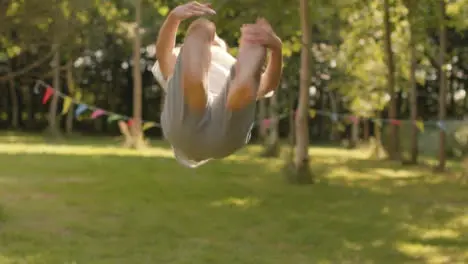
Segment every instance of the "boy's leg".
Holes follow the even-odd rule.
[[[236,72],[233,80],[231,81],[228,94],[227,106],[229,110],[236,111],[245,107],[254,101],[255,101],[262,72],[262,68],[265,63],[266,57],[266,48],[262,46],[246,43],[241,36],[239,51],[236,63],[234,67]]]
[[[165,138],[170,142],[173,147],[191,158],[199,157],[201,140],[193,140],[202,134],[210,118],[206,111],[208,108],[207,100],[208,100],[204,84],[204,80],[209,67],[211,54],[210,45],[214,31],[214,24],[205,19],[196,19],[190,26],[187,35],[178,55],[173,74],[168,83],[164,106],[161,116],[161,125]]]
[[[266,50],[263,46],[241,44],[239,50],[239,55],[236,64],[232,67],[230,75],[223,90],[216,98],[210,106],[211,123],[207,132],[212,140],[216,150],[214,156],[216,158],[222,158],[228,156],[242,147],[250,140],[250,133],[255,119],[256,97],[260,82],[261,76],[261,70],[266,58]]]
[[[181,52],[181,70],[182,74],[181,79],[185,101],[191,111],[200,112],[204,112],[207,104],[207,95],[205,89],[204,82],[208,72],[211,60],[211,54],[210,47],[215,35],[215,24],[206,19],[201,18],[194,21],[189,27]]]

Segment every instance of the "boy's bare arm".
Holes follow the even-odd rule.
[[[172,74],[176,60],[176,56],[173,52],[175,46],[177,31],[180,24],[180,20],[176,18],[174,14],[171,12],[166,19],[163,24],[159,32],[159,35],[156,44],[156,58],[159,62],[160,68],[164,78],[165,79],[172,75]]]
[[[173,51],[175,47],[177,31],[181,21],[191,17],[206,15],[211,15],[215,14],[215,11],[211,9],[210,4],[201,4],[195,1],[193,1],[188,3],[180,5],[173,9],[168,15],[161,28],[160,29],[158,38],[156,44],[156,58],[159,62],[160,68],[164,78],[166,79],[172,75],[177,57],[176,56]]]
[[[277,49],[271,49],[270,57],[268,63],[267,67],[265,71],[262,76],[258,93],[257,98],[261,98],[278,87],[280,83],[282,75],[282,60],[283,60],[281,47]]]
[[[259,89],[257,94],[257,98],[261,98],[278,87],[280,83],[282,75],[283,60],[282,51],[282,41],[276,34],[273,30],[270,24],[265,19],[261,18],[257,20],[257,21],[255,26],[248,30],[246,38],[248,42],[259,44],[264,46],[270,50],[270,54],[267,66],[265,71],[262,75]]]

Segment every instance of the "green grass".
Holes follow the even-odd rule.
[[[320,177],[317,185],[295,186],[286,183],[281,174],[282,160],[266,160],[258,158],[259,147],[251,146],[227,160],[212,162],[196,170],[185,169],[177,164],[166,144],[155,142],[153,147],[140,153],[115,147],[116,142],[108,139],[94,139],[73,141],[68,145],[47,145],[37,138],[2,135],[0,141],[0,264],[118,263],[193,264],[222,263],[248,264],[325,263],[468,263],[468,191],[466,186],[451,179],[450,175],[433,175],[430,170],[422,167],[401,167],[393,163],[367,160],[365,152],[326,148],[311,148],[312,170]]]

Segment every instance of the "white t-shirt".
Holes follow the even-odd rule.
[[[237,60],[222,48],[217,46],[211,46],[212,59],[208,74],[207,87],[209,97],[218,95],[224,87],[229,76],[231,68]],[[161,72],[159,62],[156,62],[153,67],[152,71],[156,79],[164,90],[168,89],[167,88],[167,80],[165,80]],[[180,51],[180,47],[174,49],[174,53],[177,57]]]
[[[229,77],[232,66],[236,63],[236,59],[225,50],[225,48],[217,46],[211,46],[211,53],[212,57],[207,80],[207,88],[208,100],[213,100],[225,87],[226,82]],[[193,168],[197,167],[209,161],[194,161],[189,159],[182,153],[176,149],[173,149],[176,159],[182,164],[188,167]],[[159,62],[157,60],[151,71],[165,92],[167,89],[168,80],[165,79],[160,68]],[[176,56],[179,54],[181,48],[177,47],[173,51]],[[270,97],[275,93],[272,91],[263,97]]]
[[[225,48],[217,46],[211,46],[211,50],[212,58],[211,63],[208,74],[207,87],[209,97],[218,95],[225,86],[226,82],[229,77],[230,72],[231,68],[235,63],[236,59],[225,50]],[[164,79],[158,60],[154,65],[152,69],[153,74],[163,89],[166,91],[167,85],[168,80]],[[173,52],[177,56],[180,51],[180,47],[176,47]],[[274,93],[273,91],[263,96],[266,98],[271,97]]]

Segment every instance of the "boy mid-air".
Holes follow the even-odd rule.
[[[248,143],[255,118],[256,100],[270,94],[278,87],[282,73],[282,42],[265,19],[258,19],[255,24],[242,25],[237,60],[227,52],[225,43],[216,34],[214,24],[204,18],[199,18],[190,24],[183,45],[175,47],[176,35],[179,24],[186,19],[199,16],[214,15],[214,11],[209,4],[190,2],[174,8],[168,15],[160,30],[156,45],[156,53],[157,61],[153,68],[153,74],[166,92],[165,100],[161,116],[161,126],[165,137],[172,146],[176,158],[181,164],[194,168],[212,159],[223,159],[236,151]],[[267,51],[271,51],[265,72],[261,73],[266,60]]]

